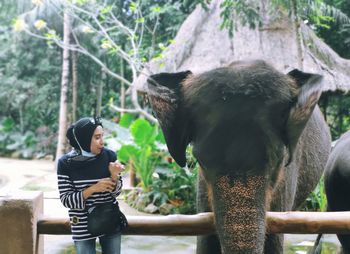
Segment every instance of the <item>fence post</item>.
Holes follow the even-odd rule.
[[[43,193],[35,191],[31,192],[15,192],[5,196],[1,194],[0,199],[0,253],[15,254],[19,253],[24,254],[43,254],[43,236],[38,234],[37,233],[37,223],[39,216],[42,216],[43,212]]]

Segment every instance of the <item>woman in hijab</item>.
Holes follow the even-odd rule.
[[[124,170],[124,166],[116,160],[116,153],[104,147],[103,132],[103,128],[102,124],[98,118],[84,117],[79,120],[68,128],[66,135],[73,150],[59,158],[57,170],[60,199],[63,205],[69,209],[72,236],[76,248],[77,254],[85,254],[96,253],[96,238],[98,238],[104,254],[120,254],[121,232],[121,226],[117,226],[113,232],[103,233],[96,235],[88,231],[87,215],[89,210],[103,203],[111,202],[118,205],[117,196],[121,193],[122,185],[122,178],[119,173]]]

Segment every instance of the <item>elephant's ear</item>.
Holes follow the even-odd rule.
[[[322,82],[323,78],[321,75],[309,73],[305,73],[299,70],[295,69],[290,72],[287,75],[294,79],[299,89],[295,104],[293,106],[290,111],[287,123],[287,134],[289,150],[289,159],[287,165],[290,163],[293,157],[294,151],[300,137],[308,121],[311,116],[316,105],[320,97],[322,90]]]
[[[191,132],[190,119],[187,112],[186,112],[182,103],[183,99],[182,86],[182,82],[186,79],[188,75],[193,74],[189,71],[184,72],[174,73],[163,73],[152,75],[148,78],[148,93],[153,110],[163,131],[168,149],[175,161],[183,168],[186,164],[186,148],[191,140]]]

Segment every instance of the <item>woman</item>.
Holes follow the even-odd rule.
[[[72,147],[72,151],[64,155],[59,159],[57,172],[58,178],[58,187],[62,204],[69,209],[69,213],[72,235],[76,248],[77,254],[85,254],[96,253],[96,238],[98,237],[104,254],[120,254],[121,235],[119,226],[112,234],[93,235],[88,231],[87,222],[87,216],[89,208],[95,207],[96,205],[107,202],[113,202],[118,205],[116,198],[121,192],[122,186],[122,179],[120,175],[124,168],[116,159],[116,154],[112,151],[104,147],[103,134],[103,128],[99,119],[86,117],[79,120],[68,128],[66,135]]]

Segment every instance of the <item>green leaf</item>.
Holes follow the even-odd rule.
[[[138,7],[137,3],[133,2],[131,2],[129,8],[131,11],[135,13],[137,11]]]
[[[160,13],[162,10],[160,6],[155,6],[151,8],[151,12],[154,13]]]
[[[167,49],[167,48],[163,43],[159,43],[158,45],[161,50],[163,51]]]
[[[119,122],[119,125],[125,128],[129,128],[134,119],[134,116],[132,114],[126,113],[124,113]]]
[[[108,5],[101,10],[101,14],[106,14],[112,11],[113,7],[112,5]]]
[[[158,131],[158,133],[156,137],[156,140],[161,143],[164,144],[166,144],[165,138],[163,133],[160,129],[160,131]],[[158,125],[157,128],[159,128]]]
[[[11,118],[5,118],[3,121],[1,126],[0,127],[1,130],[5,132],[10,132],[14,129],[15,125],[15,123],[13,119]]]
[[[123,145],[118,152],[118,160],[123,163],[127,163],[131,160],[135,160],[139,155],[139,149],[132,145]]]
[[[138,162],[139,163],[135,163],[135,167],[140,176],[143,186],[143,187],[148,188],[148,187],[152,182],[152,175],[155,169],[155,165],[157,161],[153,158],[152,157],[152,150],[151,146],[147,145],[140,150],[140,154]]]
[[[145,18],[143,17],[140,18],[135,20],[137,21],[134,22],[139,23],[144,23],[145,22]]]
[[[140,146],[144,146],[143,145],[152,143],[155,140],[156,134],[154,130],[155,128],[151,126],[151,125],[147,120],[143,119],[137,119],[130,127],[130,131],[133,137],[136,144]]]
[[[55,30],[51,29],[46,33],[45,32],[45,37],[49,40],[60,40],[60,37]]]

